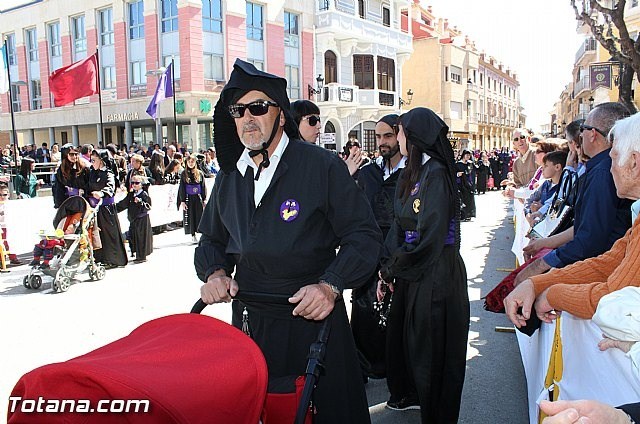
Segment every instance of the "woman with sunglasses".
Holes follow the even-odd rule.
[[[126,197],[116,204],[116,208],[118,212],[127,210],[127,215],[130,225],[128,233],[129,244],[133,256],[137,256],[133,263],[141,263],[146,261],[147,255],[151,254],[153,250],[153,234],[149,216],[149,212],[151,208],[151,199],[149,195],[143,188],[144,178],[138,174],[131,177],[130,187]]]
[[[204,174],[197,168],[197,160],[195,156],[191,154],[186,161],[186,167],[181,176],[177,199],[179,209],[183,210],[184,216],[184,228],[185,234],[191,234],[193,242],[197,242],[196,234],[204,209],[204,203],[206,199],[206,190]]]
[[[457,423],[466,366],[467,339],[470,315],[465,266],[460,254],[460,201],[456,184],[456,169],[451,146],[447,138],[448,127],[439,116],[427,108],[415,108],[401,116],[398,138],[401,153],[407,156],[405,168],[399,179],[395,199],[395,221],[386,239],[378,289],[378,300],[382,298],[384,285],[393,292],[393,300],[387,323],[387,366],[387,374],[398,384],[413,382],[417,391],[421,413],[422,423]],[[403,348],[388,349],[392,346]]]
[[[102,202],[98,210],[97,217],[98,226],[100,230],[99,234],[102,247],[94,251],[95,261],[103,264],[107,269],[127,265],[128,261],[114,199],[116,188],[116,179],[117,167],[108,150],[104,149],[93,150],[90,157],[92,168],[89,174],[89,179],[85,196],[92,207],[96,207],[101,199]]]
[[[73,196],[83,195],[87,188],[89,174],[89,170],[79,158],[79,152],[76,147],[71,144],[67,144],[62,147],[60,165],[57,170],[55,176],[55,182],[52,189],[54,204],[54,208],[58,208],[68,197]]]
[[[321,126],[320,115],[320,111],[317,105],[308,100],[297,100],[291,104],[291,111],[295,122],[298,127],[301,138],[305,141],[315,144],[320,133]]]

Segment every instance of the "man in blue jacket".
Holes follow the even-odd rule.
[[[611,142],[608,137],[609,132],[617,120],[630,116],[626,106],[616,102],[608,102],[596,106],[590,113],[580,129],[584,154],[591,158],[586,165],[586,172],[578,180],[578,195],[574,212],[573,239],[533,262],[518,274],[515,283],[518,284],[528,278],[545,272],[552,268],[560,268],[578,261],[597,256],[609,250],[615,241],[622,237],[631,225],[630,200],[618,198],[611,171],[611,159],[609,155],[611,148]]]

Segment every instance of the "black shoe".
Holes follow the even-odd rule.
[[[39,266],[40,264],[40,262],[36,260],[32,260],[29,264],[29,266]]]
[[[23,262],[16,258],[17,259],[10,259],[10,264],[13,265],[22,265],[23,263]]]
[[[146,258],[138,258],[132,261],[137,264],[146,262],[147,261]]]
[[[38,268],[43,269],[49,269],[50,267],[51,266],[47,263],[44,263]]]
[[[419,410],[420,406],[419,402],[416,398],[405,397],[399,401],[393,402],[391,400],[387,402],[386,406],[388,409],[401,411],[408,410]]]

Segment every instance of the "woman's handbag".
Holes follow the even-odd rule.
[[[573,224],[574,210],[573,212],[575,196],[571,196],[578,185],[574,183],[575,174],[571,171],[565,168],[561,178],[561,186],[554,196],[552,204],[544,218],[533,226],[528,235],[532,239],[549,237],[559,233],[571,227]]]

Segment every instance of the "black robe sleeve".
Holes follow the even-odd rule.
[[[392,243],[396,243],[397,248],[393,250],[390,259],[383,264],[382,271],[383,275],[414,281],[420,278],[439,258],[443,249],[453,215],[453,206],[447,184],[447,176],[445,168],[438,163],[430,163],[428,173],[422,182],[425,189],[421,189],[419,197],[420,201],[416,230],[420,234],[417,243],[407,243],[404,239],[404,234],[399,225],[395,225],[388,237],[387,248],[391,249]],[[413,202],[410,197],[408,202]]]
[[[342,289],[349,288],[356,288],[368,281],[375,270],[380,256],[382,236],[363,191],[359,189],[355,182],[339,159],[335,158],[331,162],[328,174],[327,199],[327,219],[338,239],[340,248],[336,257],[320,278]]]
[[[66,199],[66,192],[65,187],[64,180],[61,169],[59,167],[55,176],[56,178],[52,188],[52,192],[54,203],[54,208],[57,209]]]
[[[106,185],[99,191],[103,192],[105,197],[113,197],[116,189],[115,177],[114,173],[110,171],[103,172],[107,178]]]
[[[181,177],[179,180],[179,186],[177,196],[177,207],[179,210],[181,202],[186,202],[186,186],[183,178]]]
[[[224,173],[220,172],[216,179],[211,198],[206,206],[197,231],[202,234],[198,245],[195,250],[194,257],[194,264],[198,278],[204,282],[206,282],[209,276],[219,269],[224,269],[230,277],[235,267],[235,262],[233,256],[226,253],[226,248],[229,238],[229,234],[221,220],[218,202],[221,200],[218,193],[225,177]],[[183,184],[181,180],[181,189]]]
[[[206,200],[207,196],[207,191],[205,181],[204,172],[203,174],[200,170],[200,178],[201,196],[200,194],[203,204]]]
[[[130,203],[132,199],[132,194],[130,191],[122,200],[116,203],[116,209],[118,213],[128,209]]]
[[[150,195],[145,191],[143,191],[136,197],[139,197],[141,201],[141,204],[140,202],[141,207],[147,210],[150,210],[151,208],[152,203]]]

